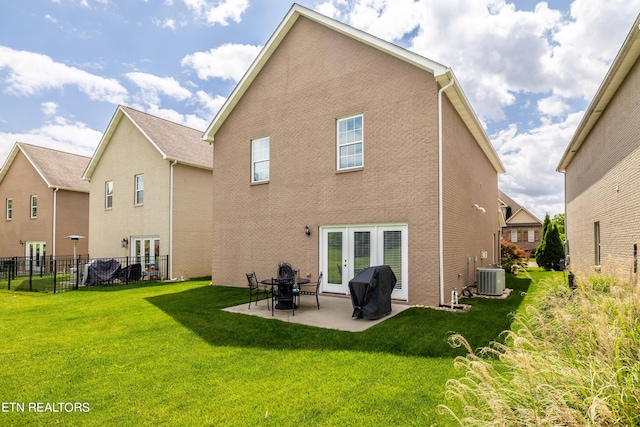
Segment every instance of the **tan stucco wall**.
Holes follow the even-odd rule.
[[[200,277],[211,275],[211,258],[213,242],[212,237],[212,195],[209,190],[212,184],[212,171],[176,164],[174,168],[174,191],[173,264],[172,276],[175,278]]]
[[[89,248],[91,257],[117,257],[130,255],[130,248],[121,248],[121,240],[125,237],[160,237],[160,255],[168,255],[169,229],[169,181],[170,165],[129,120],[123,116],[91,177],[90,192],[90,243]],[[144,174],[144,205],[134,206],[134,175]],[[105,181],[113,181],[113,208],[105,209]]]
[[[20,239],[24,242],[33,241],[45,242],[47,246],[47,255],[68,255],[73,254],[73,247],[68,245],[69,241],[62,238],[72,233],[63,234],[73,225],[77,224],[78,228],[73,228],[73,234],[87,235],[88,229],[86,225],[88,214],[88,193],[76,193],[63,190],[58,191],[57,198],[58,213],[57,218],[57,226],[56,251],[53,246],[53,189],[49,187],[20,150],[0,185],[0,203],[2,207],[0,222],[0,257],[25,256],[25,246],[19,244]],[[30,218],[30,201],[31,195],[38,195],[38,213],[35,219]],[[6,220],[6,198],[13,198],[13,220]],[[78,247],[78,253],[87,253],[87,242],[79,242]]]
[[[217,284],[246,286],[245,272],[255,271],[259,278],[274,276],[279,261],[285,261],[316,277],[319,267],[319,226],[395,223],[408,224],[409,266],[409,303],[437,304],[438,251],[437,244],[437,84],[432,76],[408,64],[305,19],[300,18],[215,136],[213,186],[213,282]],[[336,172],[336,119],[363,113],[364,121],[364,167],[360,170],[342,173]],[[251,139],[270,136],[270,181],[266,184],[251,184]],[[473,203],[486,203],[488,211],[497,207],[497,185],[494,177],[485,183],[495,187]],[[304,234],[304,225],[310,225],[311,237]],[[492,197],[492,205],[485,201]]]
[[[595,265],[595,248],[594,223],[600,221],[602,273],[614,274],[628,278],[632,271],[633,244],[640,242],[640,193],[638,189],[640,162],[640,122],[638,118],[640,111],[640,64],[636,63],[566,170],[565,177],[566,209],[566,233],[569,241],[572,270],[593,273]]]

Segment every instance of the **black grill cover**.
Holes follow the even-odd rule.
[[[113,259],[95,259],[86,266],[86,273],[85,284],[88,286],[96,285],[107,282],[115,278],[120,270],[120,263]]]
[[[391,312],[391,295],[396,283],[396,277],[389,265],[380,265],[367,268],[361,271],[349,282],[349,286],[352,303],[354,310],[352,317],[374,320],[383,317]]]

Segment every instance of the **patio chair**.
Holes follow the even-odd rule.
[[[248,285],[250,290],[250,294],[249,309],[250,309],[253,298],[255,295],[255,301],[256,307],[260,295],[263,294],[267,297],[267,307],[269,310],[269,300],[273,298],[272,291],[265,286],[261,286],[256,277],[255,272],[251,273],[247,273],[246,276],[248,281]]]
[[[318,295],[319,291],[319,287],[322,281],[323,272],[320,272],[317,282],[311,282],[307,284],[302,284],[299,289],[298,296],[298,300],[300,297],[300,295],[315,295],[318,311],[320,307]]]

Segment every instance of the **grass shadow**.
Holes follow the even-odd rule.
[[[453,333],[461,333],[474,348],[480,348],[497,339],[501,332],[510,328],[513,313],[518,309],[530,284],[530,280],[508,275],[507,286],[514,290],[507,299],[473,298],[460,301],[472,305],[471,309],[463,313],[453,313],[441,310],[418,308],[411,308],[362,332],[348,332],[277,321],[222,311],[223,308],[247,302],[247,290],[242,288],[215,286],[204,286],[181,292],[150,297],[146,299],[213,346],[251,347],[271,349],[342,350],[349,351],[380,352],[410,356],[429,357],[453,357],[466,354],[466,349],[450,347],[448,337]]]

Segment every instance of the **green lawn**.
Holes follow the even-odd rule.
[[[507,286],[517,289],[509,299],[502,300],[478,298],[464,301],[474,305],[466,314],[413,307],[361,333],[330,330],[223,312],[219,309],[247,301],[246,289],[206,286],[206,280],[164,285],[157,283],[91,289],[54,294],[0,291],[0,357],[3,362],[0,378],[0,425],[116,425],[120,426],[159,425],[341,425],[455,425],[452,419],[437,412],[437,404],[445,402],[446,380],[461,374],[453,368],[453,357],[466,353],[447,344],[448,335],[460,331],[474,347],[484,346],[510,325],[512,313],[519,308],[530,280],[508,276]],[[66,412],[76,401],[84,411]],[[12,406],[10,401],[24,404],[24,413]],[[60,412],[47,411],[46,403],[54,404],[50,409],[63,408]],[[40,401],[39,412],[28,410]]]

